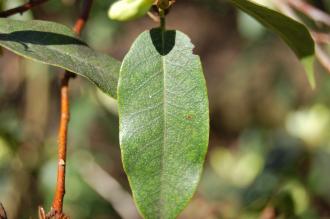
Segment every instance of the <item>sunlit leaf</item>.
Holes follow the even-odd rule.
[[[114,19],[112,20],[125,21],[132,20],[143,16],[148,12],[154,2],[154,0],[119,0],[111,5],[110,10],[109,8],[108,14],[109,18]]]
[[[135,42],[125,58],[121,69],[118,90],[118,97],[120,121],[120,140],[124,166],[130,182],[134,197],[141,213],[147,218],[174,218],[181,212],[193,195],[199,181],[208,144],[209,122],[207,92],[201,64],[198,56],[192,54],[193,46],[187,36],[177,31],[168,31],[164,32],[159,29],[143,32]]]
[[[107,55],[96,52],[79,39],[75,37],[73,32],[70,29],[63,25],[52,22],[32,20],[33,21],[20,21],[3,18],[0,18],[0,46],[12,51],[20,56],[44,63],[62,68],[78,74],[87,78],[99,87],[102,91],[116,98],[116,92],[120,62]]]
[[[271,30],[278,34],[290,47],[301,61],[304,67],[307,74],[308,79],[310,83],[313,88],[315,87],[315,82],[313,66],[314,58],[314,42],[309,32],[306,27],[302,24],[278,12],[247,0],[230,0],[234,5],[253,17],[261,23],[266,27]]]

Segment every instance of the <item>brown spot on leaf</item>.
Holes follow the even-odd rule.
[[[192,120],[193,118],[193,116],[191,115],[187,115],[186,118],[188,120]]]

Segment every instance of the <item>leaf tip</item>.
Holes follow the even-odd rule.
[[[312,56],[304,57],[306,58],[301,59],[301,63],[303,64],[307,77],[309,83],[313,91],[316,87],[316,83],[314,71],[314,62],[315,58],[313,54]]]

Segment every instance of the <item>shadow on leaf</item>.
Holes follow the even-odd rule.
[[[175,44],[176,35],[176,31],[170,30],[163,33],[161,29],[160,28],[157,28],[150,30],[150,36],[152,40],[153,44],[158,52],[163,56],[167,55],[173,48]]]
[[[28,46],[25,44],[44,45],[66,45],[70,44],[83,45],[87,46],[87,44],[80,40],[76,38],[65,35],[55,33],[38,31],[17,31],[7,34],[0,33],[0,41],[11,41],[21,43],[27,50]]]

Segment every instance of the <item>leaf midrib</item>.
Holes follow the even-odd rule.
[[[166,67],[165,54],[165,31],[162,27],[161,31],[161,35],[162,53],[161,58],[162,62],[163,76],[163,119],[164,117],[163,126],[163,144],[161,154],[161,170],[160,183],[161,183],[160,187],[160,191],[159,210],[160,218],[163,218],[163,208],[160,206],[165,206],[161,203],[164,202],[163,197],[163,192],[164,170],[163,172],[164,164],[164,159],[165,147],[167,140],[167,127],[166,123],[167,119],[166,118],[167,106],[166,101],[167,97],[166,92],[166,75],[165,77],[166,70],[165,65]]]

